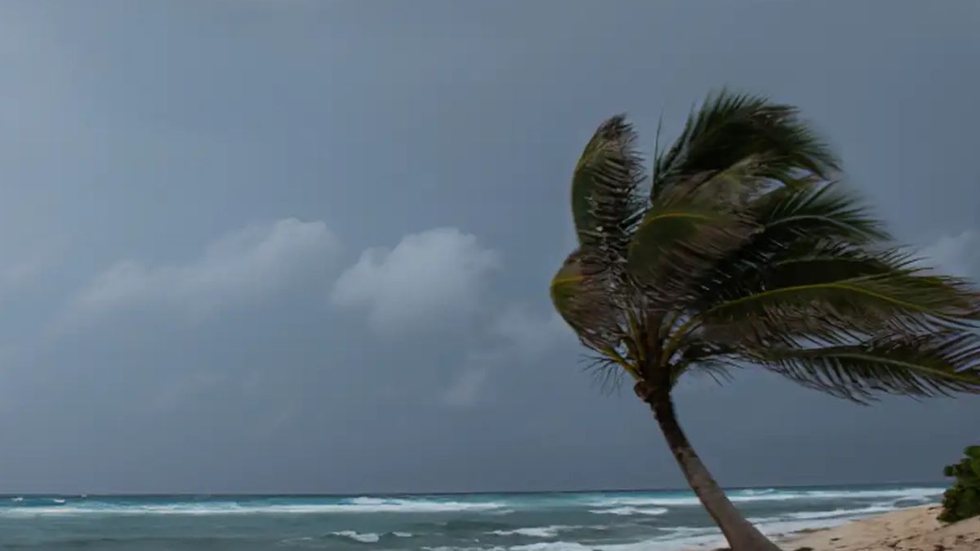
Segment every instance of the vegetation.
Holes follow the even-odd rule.
[[[980,515],[980,446],[970,446],[964,450],[966,457],[957,464],[946,466],[944,470],[945,476],[956,478],[954,484],[944,493],[943,510],[939,516],[939,520],[946,522],[953,522]]]
[[[697,456],[676,418],[671,392],[683,375],[700,373],[724,381],[735,368],[752,365],[771,370],[804,385],[865,404],[884,392],[918,397],[980,391],[980,337],[971,329],[980,318],[979,296],[965,281],[924,270],[914,257],[892,246],[881,223],[835,180],[839,170],[837,159],[800,118],[795,108],[758,97],[723,92],[708,98],[689,118],[681,134],[668,149],[656,149],[651,178],[645,174],[631,125],[620,115],[600,125],[575,167],[571,188],[572,212],[579,243],[550,283],[553,304],[605,372],[631,377],[637,397],[649,404],[671,450],[690,485],[735,551],[778,549],[738,512]]]

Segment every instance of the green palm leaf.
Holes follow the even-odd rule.
[[[729,334],[728,339],[760,340],[793,338],[811,336],[816,340],[836,341],[857,333],[873,334],[883,329],[914,333],[963,326],[976,318],[970,294],[941,278],[899,272],[884,275],[799,283],[764,290],[719,304],[701,313],[698,318],[706,326],[714,330],[716,335]],[[815,272],[807,277],[820,277]]]
[[[761,227],[743,245],[715,263],[707,273],[693,275],[696,280],[692,285],[696,292],[693,309],[706,309],[722,300],[745,295],[755,289],[749,285],[766,276],[776,263],[807,255],[813,251],[821,251],[834,257],[843,258],[846,248],[858,256],[867,256],[861,249],[868,243],[883,242],[887,237],[879,222],[870,216],[853,196],[839,189],[838,185],[823,185],[809,181],[796,186],[777,189],[760,198],[747,207],[748,215]],[[877,254],[896,268],[901,267],[901,253],[886,252]]]
[[[751,157],[759,161],[754,167],[751,177],[786,182],[798,179],[801,173],[812,173],[825,178],[838,169],[836,159],[826,146],[798,117],[797,110],[792,106],[775,104],[762,97],[734,94],[723,91],[706,100],[697,113],[690,116],[684,129],[674,145],[655,160],[652,194],[654,201],[673,186],[694,176],[723,171]]]
[[[633,227],[642,213],[642,203],[636,190],[644,178],[642,163],[635,150],[636,133],[621,115],[610,119],[602,124],[585,147],[574,172],[572,184],[572,212],[583,256],[581,261],[597,268],[618,267],[624,258]]]
[[[976,334],[949,331],[922,335],[901,335],[875,339],[859,344],[810,349],[786,349],[772,348],[756,350],[747,358],[800,383],[838,396],[857,401],[866,401],[874,398],[876,393],[886,393],[919,396],[943,395],[958,392],[980,393],[980,338]]]
[[[597,275],[588,273],[584,270],[581,253],[576,250],[567,260],[551,281],[550,292],[553,304],[560,315],[576,332],[585,345],[597,350],[617,350],[624,336],[624,330],[622,326],[622,312],[611,297],[605,279]]]
[[[651,208],[638,226],[629,248],[627,258],[627,272],[647,290],[646,303],[651,308],[660,308],[676,302],[689,286],[693,275],[701,273],[713,267],[718,260],[729,254],[748,240],[756,229],[750,220],[735,213],[710,208],[697,203],[669,204]]]

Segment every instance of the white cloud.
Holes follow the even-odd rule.
[[[139,306],[144,307],[175,308],[196,316],[205,315],[230,304],[255,300],[282,290],[303,274],[322,269],[339,251],[339,241],[322,222],[305,222],[289,218],[271,224],[250,226],[227,234],[209,244],[200,258],[188,264],[153,266],[130,260],[120,261],[99,275],[78,294],[66,313],[66,320],[71,323],[87,321],[112,311]]]
[[[472,351],[467,354],[461,368],[455,372],[454,377],[443,392],[442,404],[452,407],[470,407],[485,399],[492,391],[488,388],[494,371],[504,366],[511,367],[524,363],[541,361],[543,355],[559,346],[577,347],[574,333],[556,313],[539,316],[530,313],[527,307],[512,305],[501,312],[488,327],[488,334],[500,340],[493,346]]]
[[[570,345],[575,343],[574,333],[557,313],[553,312],[543,316],[537,316],[531,313],[527,308],[515,305],[504,310],[494,321],[490,329],[492,334],[501,337],[520,354],[540,354],[561,342],[566,342]]]
[[[445,392],[443,398],[444,404],[453,407],[472,407],[478,403],[480,396],[480,392],[486,381],[487,377],[487,369],[480,367],[472,367],[461,371]]]
[[[980,280],[980,232],[971,229],[954,236],[943,236],[933,244],[922,251],[923,255],[939,269],[944,272],[954,275]]]
[[[500,266],[497,252],[482,247],[473,235],[464,233],[455,228],[437,228],[406,236],[392,249],[374,248],[364,251],[359,260],[342,274],[334,286],[331,296],[332,302],[343,307],[359,307],[366,308],[370,325],[380,332],[399,332],[423,325],[457,319],[461,316],[475,311],[486,276]]]

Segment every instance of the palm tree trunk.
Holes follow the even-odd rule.
[[[779,547],[767,538],[745,519],[728,498],[701,461],[678,423],[669,390],[654,390],[646,392],[638,386],[637,393],[649,404],[674,456],[690,486],[712,518],[721,530],[733,551],[779,551]]]

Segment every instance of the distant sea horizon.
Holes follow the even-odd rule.
[[[194,491],[162,492],[153,491],[113,492],[84,491],[78,492],[22,492],[0,491],[0,499],[14,497],[75,497],[79,496],[96,497],[198,497],[202,496],[219,497],[332,497],[330,498],[393,496],[429,496],[535,494],[598,493],[689,492],[690,488],[686,486],[652,487],[586,487],[567,489],[543,489],[521,490],[510,489],[454,490],[388,491],[363,491],[341,492],[326,491],[288,492],[265,491],[255,492],[242,491],[222,492]],[[879,488],[892,486],[901,487],[951,485],[950,479],[939,478],[934,480],[917,480],[855,483],[841,482],[807,484],[803,483],[777,484],[755,484],[724,486],[725,491],[751,490],[776,488],[783,489],[806,488],[815,489],[848,487],[852,488],[869,487]]]
[[[159,551],[319,549],[387,551],[417,549],[432,551],[670,551],[703,547],[710,550],[724,542],[691,491],[679,489],[528,492],[301,494],[113,494],[5,494],[0,497],[0,549],[86,549]],[[750,520],[771,535],[832,526],[871,515],[939,501],[946,485],[936,482],[878,484],[759,486],[729,489],[729,496]]]

